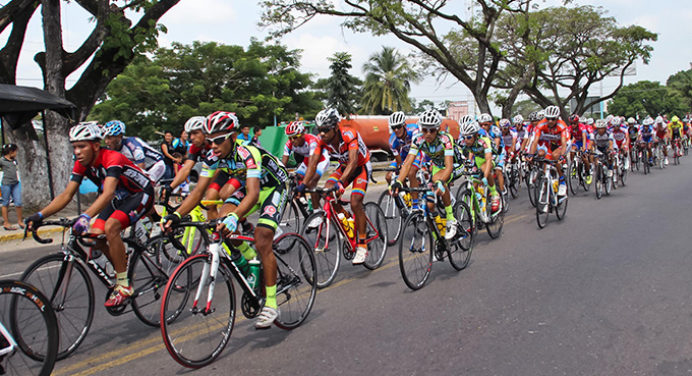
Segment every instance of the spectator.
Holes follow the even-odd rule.
[[[164,155],[164,161],[166,166],[166,170],[163,176],[164,179],[172,179],[174,176],[174,163],[181,163],[183,159],[179,156],[174,156],[174,147],[172,146],[173,140],[173,135],[171,131],[166,131],[164,134],[164,140],[161,145],[162,154]]]
[[[242,143],[242,145],[246,145],[250,143],[252,140],[250,136],[249,137],[250,127],[246,125],[242,125],[240,131],[241,133],[237,136],[237,140],[240,140]]]
[[[258,146],[260,146],[259,137],[261,136],[262,130],[261,128],[254,128],[254,134],[252,138],[252,142]]]
[[[17,163],[16,159],[17,153],[17,145],[13,144],[7,144],[2,149],[2,157],[0,157],[0,167],[3,171],[3,177],[0,186],[0,190],[2,194],[2,208],[3,226],[5,230],[16,230],[16,227],[11,225],[8,216],[8,208],[11,198],[14,202],[18,220],[18,224],[20,228],[24,228],[22,213],[21,186],[17,172]]]

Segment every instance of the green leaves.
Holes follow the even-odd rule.
[[[608,111],[612,114],[622,115],[627,117],[639,115],[641,117],[647,114],[653,117],[664,114],[681,116],[690,110],[689,104],[685,100],[679,91],[662,85],[658,82],[646,81],[640,81],[623,87],[608,104]]]
[[[420,74],[413,69],[404,56],[400,55],[394,48],[384,46],[380,53],[372,55],[363,67],[366,76],[361,103],[365,112],[369,114],[388,114],[395,111],[410,111],[412,107],[408,96],[412,82],[417,82],[420,78]]]

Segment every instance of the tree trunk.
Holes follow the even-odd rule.
[[[48,182],[47,166],[44,148],[42,138],[37,139],[31,124],[27,124],[16,130],[6,133],[9,142],[19,145],[18,150],[17,160],[19,167],[19,173],[22,186],[22,198],[25,209],[28,213],[38,209],[47,202],[46,198],[49,198],[47,180]]]

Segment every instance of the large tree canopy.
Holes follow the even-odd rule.
[[[666,83],[667,86],[680,94],[684,98],[687,109],[686,111],[688,112],[692,111],[692,69],[684,71],[681,71],[674,74],[669,77]]]
[[[307,88],[312,84],[309,74],[298,72],[300,53],[280,45],[266,45],[254,40],[248,47],[222,45],[212,42],[205,43],[195,42],[191,45],[173,44],[172,48],[163,48],[156,50],[151,59],[141,57],[131,65],[109,85],[104,101],[96,106],[91,116],[94,120],[105,121],[116,118],[125,122],[130,130],[144,137],[151,137],[155,131],[168,130],[180,131],[185,121],[191,116],[204,115],[220,110],[237,112],[241,124],[263,127],[272,124],[275,114],[278,120],[293,118],[296,112],[311,118],[322,105]]]
[[[619,115],[629,117],[642,117],[646,115],[650,115],[654,117],[658,115],[677,115],[681,117],[688,111],[689,107],[686,106],[684,98],[677,92],[660,84],[659,82],[645,81],[640,81],[623,87],[608,104],[608,112],[615,115]]]
[[[337,109],[340,114],[346,116],[357,112],[360,95],[360,87],[362,83],[359,79],[351,75],[349,72],[352,67],[351,56],[348,52],[337,52],[327,60],[331,61],[330,68],[331,72],[330,76],[322,85],[326,84],[327,100],[327,105]]]

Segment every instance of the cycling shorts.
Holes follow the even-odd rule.
[[[674,129],[672,133],[672,140],[674,140],[681,137],[680,133],[678,129]]]
[[[475,163],[477,168],[482,169],[482,166],[486,163],[486,159],[484,158],[479,157],[475,157],[474,160]],[[494,162],[492,162],[493,164],[493,168],[494,166]]]
[[[371,174],[372,167],[370,162],[368,161],[365,165],[357,167],[352,179],[342,181],[345,187],[353,183],[352,190],[352,195],[355,194],[360,195],[364,197]],[[340,164],[338,168],[330,175],[328,181],[338,182],[341,178],[346,167],[346,165]]]
[[[460,164],[455,164],[452,173],[449,179],[444,183],[448,184],[462,176],[464,172],[464,166]],[[440,171],[443,170],[443,167],[439,167],[433,164],[432,169],[432,175],[434,175]]]
[[[584,145],[583,140],[579,140],[581,141],[574,141],[572,145],[573,149],[575,146],[577,150],[582,150]]]
[[[646,143],[649,143],[653,142],[653,137],[651,134],[650,136],[642,137],[642,141]]]
[[[320,178],[322,176],[329,166],[330,160],[326,158],[318,162],[316,169],[316,173]],[[303,162],[300,165],[295,172],[296,174],[302,176],[300,177],[304,177],[307,171],[308,166],[305,161],[308,159],[306,157]]]
[[[105,231],[105,224],[106,220],[113,218],[120,221],[122,231],[129,226],[134,224],[142,217],[152,210],[154,202],[154,192],[153,187],[149,186],[142,191],[130,194],[120,198],[115,198],[103,209],[94,222],[92,228]]]
[[[231,177],[226,171],[222,170],[217,170],[218,172],[215,177],[213,182],[209,185],[208,190],[213,190],[220,191],[223,186],[231,180]]]

